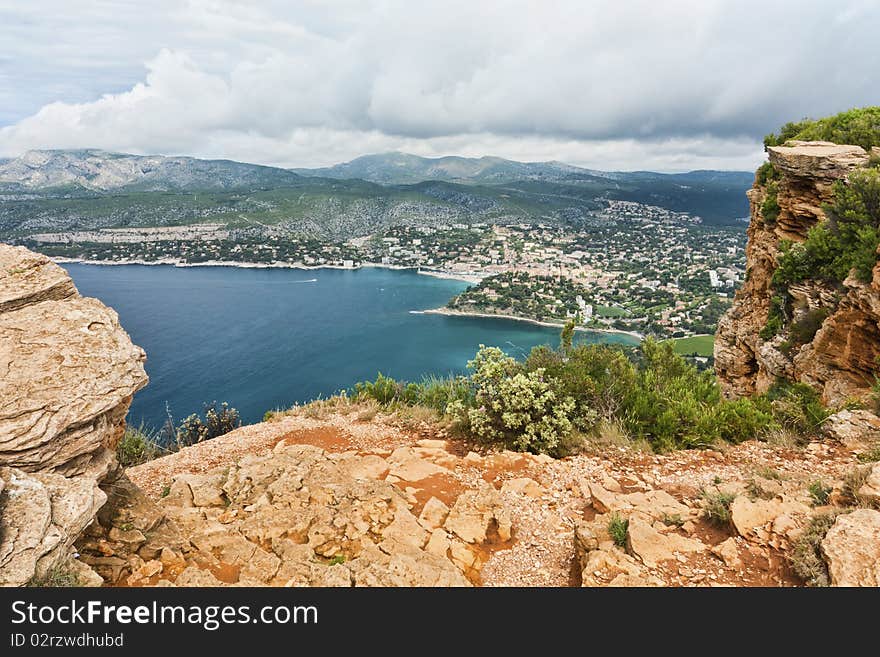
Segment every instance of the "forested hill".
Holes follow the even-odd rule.
[[[698,216],[707,224],[731,224],[748,215],[745,191],[753,181],[752,173],[699,171],[681,174],[599,172],[560,163],[523,163],[497,158],[424,158],[402,154],[371,155],[327,169],[293,170],[221,160],[203,160],[185,157],[139,156],[92,150],[60,151],[31,151],[20,157],[0,161],[0,238],[19,237],[32,233],[113,227],[177,225],[202,222],[223,223],[231,227],[268,226],[337,238],[362,235],[384,226],[486,222],[579,224],[592,221],[610,200],[632,201]]]

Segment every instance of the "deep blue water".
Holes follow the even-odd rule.
[[[424,374],[462,372],[481,343],[503,347],[511,355],[522,356],[534,345],[558,342],[558,330],[509,320],[421,315],[409,311],[440,307],[468,284],[419,275],[414,272],[379,269],[343,270],[242,269],[229,267],[105,266],[71,264],[65,265],[83,295],[96,297],[115,309],[134,342],[146,349],[149,385],[135,395],[128,421],[158,426],[164,421],[166,401],[176,421],[202,409],[203,402],[227,400],[240,411],[244,423],[260,420],[266,410],[285,407],[351,387],[355,381],[375,378],[378,371],[396,378],[419,380]],[[579,332],[579,341],[629,341],[627,337]]]

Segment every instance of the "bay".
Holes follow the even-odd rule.
[[[558,343],[559,329],[502,319],[415,314],[410,311],[441,307],[468,283],[425,276],[415,272],[372,268],[341,270],[250,269],[233,267],[188,267],[129,265],[104,266],[72,263],[65,264],[82,295],[95,297],[115,309],[134,342],[145,349],[150,384],[136,394],[128,417],[129,423],[158,427],[165,421],[167,405],[176,422],[191,413],[201,411],[204,402],[227,401],[239,410],[245,423],[259,421],[267,410],[286,407],[349,388],[357,381],[374,378],[378,372],[401,379],[418,380],[429,374],[463,373],[480,344],[499,346],[513,356],[522,357],[535,345]],[[628,335],[578,332],[578,341],[634,343]]]

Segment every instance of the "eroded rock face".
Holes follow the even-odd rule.
[[[764,392],[779,376],[810,384],[822,393],[825,404],[837,404],[850,397],[865,397],[869,392],[880,351],[880,271],[875,270],[873,281],[867,284],[851,279],[844,282],[844,291],[838,303],[831,291],[807,285],[792,291],[796,313],[818,308],[828,308],[830,312],[812,342],[794,350],[783,336],[766,342],[758,334],[766,324],[773,294],[770,283],[776,267],[780,240],[805,241],[809,228],[826,219],[822,206],[833,200],[834,184],[868,163],[869,155],[859,146],[793,141],[782,147],[769,147],[769,159],[780,176],[775,184],[780,214],[772,224],[763,215],[762,206],[768,194],[768,187],[757,182],[749,192],[751,220],[748,233],[746,282],[736,295],[733,306],[720,320],[715,343],[715,368],[725,393],[729,398]]]
[[[863,448],[880,437],[880,417],[864,409],[844,409],[828,417],[822,427],[823,433],[829,438],[838,442],[849,449],[856,450]]]
[[[23,247],[12,247],[0,244],[0,303],[0,313],[6,313],[25,306],[48,300],[63,300],[78,296],[76,288],[67,273],[44,256],[29,251]]]
[[[42,580],[60,562],[66,559],[73,542],[93,519],[107,497],[90,476],[66,477],[50,472],[32,473],[13,468],[0,467],[0,480],[2,484],[2,507],[0,520],[0,586],[20,586],[29,582]]]
[[[880,511],[868,509],[858,509],[852,513],[840,515],[821,543],[821,549],[827,563],[832,586],[880,586]]]
[[[94,299],[79,297],[68,274],[45,258],[24,249],[0,245],[0,373],[0,464],[32,471],[56,471],[67,475],[89,474],[97,479],[103,477],[111,467],[113,449],[124,431],[124,420],[134,392],[146,385],[147,379],[143,366],[145,355],[121,327],[115,312]]]
[[[74,543],[108,498],[98,485],[116,466],[114,449],[124,430],[124,420],[134,392],[145,385],[144,352],[133,344],[119,324],[117,314],[96,300],[81,297],[67,273],[47,258],[24,249],[0,244],[0,481],[0,585],[14,586],[42,580],[63,562],[68,561]],[[99,578],[85,564],[70,562],[68,570],[82,584],[95,584]]]

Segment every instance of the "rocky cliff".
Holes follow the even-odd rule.
[[[67,273],[48,259],[26,250],[0,244],[0,585],[19,585],[46,577],[67,556],[75,540],[92,521],[108,497],[99,485],[117,469],[114,449],[124,430],[124,420],[134,392],[147,384],[143,351],[134,345],[119,324],[116,313],[96,300],[81,297]]]
[[[880,267],[875,267],[872,280],[866,284],[850,276],[839,290],[811,282],[789,287],[792,325],[812,311],[821,313],[824,319],[812,339],[805,344],[797,344],[786,330],[766,339],[760,336],[768,321],[774,294],[772,280],[783,241],[804,242],[809,229],[826,218],[823,206],[833,199],[835,182],[845,179],[854,170],[868,165],[871,155],[861,147],[820,142],[789,141],[785,146],[770,147],[767,152],[776,177],[770,182],[759,175],[748,193],[751,217],[748,233],[746,282],[737,293],[733,306],[720,321],[715,343],[716,371],[726,395],[736,397],[764,392],[779,378],[807,383],[820,392],[825,403],[833,406],[849,398],[863,398],[869,394],[877,369],[876,360],[880,353]],[[873,155],[880,155],[880,150],[875,147]]]

